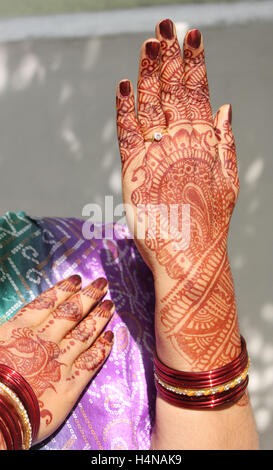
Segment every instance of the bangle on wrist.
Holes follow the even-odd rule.
[[[0,382],[0,397],[2,396],[5,401],[7,405],[9,405],[10,410],[18,416],[21,426],[22,434],[22,438],[21,447],[23,450],[27,450],[31,447],[32,441],[32,430],[30,421],[26,410],[22,403],[16,394],[8,387]]]
[[[1,423],[0,428],[4,439],[6,443],[7,449],[29,449],[32,443],[37,436],[40,422],[40,412],[38,400],[34,392],[29,384],[18,372],[3,364],[0,364],[0,419]]]
[[[160,360],[155,351],[154,358],[155,381],[158,394],[164,399],[170,403],[177,406],[194,409],[214,408],[232,402],[237,401],[244,393],[248,383],[248,372],[250,363],[244,338],[241,335],[241,352],[237,358],[222,367],[208,371],[203,372],[185,372],[172,369],[167,366]]]
[[[18,417],[8,405],[2,397],[0,397],[0,411],[1,421],[5,430],[9,435],[8,439],[6,441],[7,450],[18,450],[22,449],[22,437],[21,426]]]

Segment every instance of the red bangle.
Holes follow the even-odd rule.
[[[2,434],[4,441],[6,445],[6,449],[4,450],[13,450],[13,442],[10,431],[9,431],[2,415],[2,411],[0,406],[0,431]]]
[[[167,401],[178,406],[190,408],[210,408],[222,405],[231,401],[235,401],[241,397],[247,387],[248,377],[249,360],[245,339],[241,336],[241,351],[238,357],[222,367],[207,371],[197,372],[185,372],[172,369],[165,365],[159,358],[156,351],[154,355],[154,366],[157,392]]]
[[[170,392],[163,387],[156,381],[156,388],[159,396],[160,396],[166,401],[173,405],[184,408],[195,409],[208,409],[238,401],[243,395],[246,389],[248,382],[248,376],[242,383],[233,389],[221,393],[206,397],[182,397]]]
[[[22,433],[21,426],[19,420],[17,416],[10,407],[6,404],[4,400],[0,397],[0,412],[1,418],[9,432],[12,441],[12,445],[10,442],[6,442],[8,450],[18,450],[22,449]]]
[[[18,372],[3,364],[0,364],[0,382],[4,383],[8,387],[16,394],[23,404],[27,411],[29,419],[31,424],[32,432],[32,443],[36,438],[39,430],[40,420],[40,410],[38,401],[36,396],[32,388],[29,384]]]

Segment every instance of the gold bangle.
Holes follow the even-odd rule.
[[[194,389],[175,387],[168,384],[164,382],[158,377],[156,373],[154,374],[157,381],[160,385],[168,390],[180,395],[185,395],[190,397],[193,396],[204,396],[213,395],[217,393],[221,393],[228,390],[233,388],[240,383],[246,379],[248,372],[250,364],[250,360],[248,360],[248,364],[242,373],[234,379],[221,385],[209,388],[199,389]]]
[[[31,447],[32,441],[32,429],[28,414],[23,404],[15,393],[8,387],[4,384],[0,382],[0,393],[8,399],[14,407],[20,419],[21,425],[23,432],[23,450],[27,450]]]

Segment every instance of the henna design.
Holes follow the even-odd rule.
[[[93,337],[96,331],[96,321],[90,314],[86,319],[77,325],[77,327],[75,328],[66,335],[66,339],[73,339],[84,343],[85,342],[91,337]]]
[[[83,307],[82,303],[81,296],[80,294],[75,294],[74,296],[57,307],[53,313],[53,317],[56,319],[62,319],[76,322],[80,321],[83,316]]]
[[[34,299],[34,300],[24,307],[15,315],[14,320],[33,310],[44,310],[53,309],[57,301],[57,295],[56,291],[54,287],[53,287],[48,290],[44,292]]]
[[[94,302],[97,302],[102,296],[102,290],[99,289],[95,287],[92,284],[88,286],[81,291],[81,294],[90,298],[94,300]]]
[[[229,119],[224,120],[220,131],[219,124],[219,118],[220,114],[218,110],[215,119],[215,131],[216,137],[221,148],[223,168],[227,176],[233,185],[233,189],[237,196],[239,191],[239,180],[237,168],[236,149],[235,144],[232,133],[231,124]]]
[[[139,124],[143,131],[144,135],[149,133],[153,127],[158,127],[161,129],[165,128],[166,124],[164,113],[162,112],[160,99],[159,98],[159,79],[158,81],[160,63],[158,56],[155,61],[147,57],[141,59],[141,71],[138,83],[138,118]],[[147,46],[152,43],[147,43]],[[158,44],[154,43],[157,47]]]
[[[236,325],[233,321],[236,313],[233,284],[226,254],[226,244],[229,222],[236,198],[230,183],[224,176],[220,166],[215,163],[217,156],[215,143],[210,129],[201,134],[182,129],[176,132],[173,138],[165,136],[162,144],[151,144],[147,153],[145,172],[146,176],[144,183],[132,193],[132,202],[136,205],[149,203],[156,207],[161,204],[191,204],[191,242],[188,250],[180,251],[172,249],[173,240],[179,241],[179,234],[170,228],[170,236],[165,238],[155,230],[151,239],[147,234],[145,241],[146,247],[154,253],[159,264],[165,267],[169,277],[178,281],[172,291],[161,301],[165,304],[161,311],[161,322],[175,349],[181,353],[186,361],[195,370],[219,366],[238,355],[240,350],[240,342]]]
[[[109,347],[109,341],[102,336],[94,345],[78,357],[74,363],[75,367],[80,370],[95,371],[98,367],[102,365],[106,358],[106,354]]]
[[[58,299],[57,293],[57,289],[74,294],[73,293],[77,292],[79,286],[81,282],[81,278],[77,275],[74,275],[69,278],[64,280],[59,281],[55,286],[42,293],[38,296],[32,301],[24,307],[16,314],[12,320],[16,320],[21,317],[25,314],[34,310],[53,310],[56,304]]]
[[[99,304],[96,308],[93,313],[94,317],[101,318],[109,319],[112,314],[113,309],[114,307],[114,303],[110,300],[105,300]]]
[[[79,287],[81,283],[81,277],[78,275],[77,274],[70,276],[68,279],[62,280],[56,284],[55,288],[62,290],[62,291],[72,293],[72,294],[77,292]]]
[[[127,170],[132,163],[134,156],[139,154],[143,148],[143,139],[139,132],[135,128],[135,116],[134,118],[135,106],[134,97],[130,96],[126,101],[117,96],[117,107],[119,111],[119,116],[118,137],[120,144],[120,152],[122,164],[122,168],[123,176],[125,176]]]
[[[191,120],[194,121],[199,121],[197,120],[212,122],[212,113],[210,104],[209,91],[205,62],[205,55],[203,49],[197,53],[189,48],[184,48],[185,70],[184,80],[187,88],[187,97],[191,112]]]
[[[208,85],[202,41],[191,46],[185,42],[183,65],[177,38],[161,41],[160,79],[161,101],[168,125],[168,134],[163,136],[160,142],[141,143],[141,136],[134,113],[132,94],[117,101],[118,111],[118,134],[123,166],[123,192],[126,200],[131,202],[133,208],[150,206],[154,221],[146,232],[145,241],[135,239],[140,252],[156,277],[158,270],[166,272],[166,289],[158,302],[159,310],[156,320],[158,329],[171,344],[174,349],[184,360],[185,367],[194,371],[206,370],[221,366],[235,358],[240,353],[240,338],[233,282],[227,252],[227,241],[230,219],[238,196],[239,188],[235,145],[228,117],[223,120],[223,109],[212,122]],[[174,249],[173,241],[182,242],[182,236],[178,226],[170,226],[170,212],[172,204],[190,204],[190,245],[183,250]],[[151,98],[150,88],[146,87],[140,74],[139,84],[141,88],[139,108],[140,114]],[[167,214],[158,213],[161,203],[168,207]],[[152,93],[156,93],[159,85],[153,82]],[[134,135],[135,145],[130,145],[128,139]],[[178,225],[182,222],[180,210]],[[158,225],[159,215],[161,227],[159,231]],[[126,113],[129,106],[130,110],[129,117]]]
[[[51,341],[47,341],[34,334],[32,330],[28,328],[18,328],[11,331],[11,338],[8,342],[0,341],[0,356],[2,361],[8,366],[18,371],[29,382],[38,398],[49,388],[56,390],[53,383],[59,382],[61,378],[61,366],[64,365],[57,360],[60,354],[60,350],[57,344]]]
[[[181,72],[183,69],[183,64],[181,58],[180,46],[176,37],[171,45],[165,40],[161,40],[161,93],[162,105],[164,109],[167,123],[167,125],[178,120],[187,120],[191,118],[191,113],[187,96],[187,91],[184,80],[182,79]]]

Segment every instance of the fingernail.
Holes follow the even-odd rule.
[[[121,95],[125,97],[130,95],[131,88],[130,83],[128,80],[125,80],[120,83],[119,87]]]
[[[100,278],[96,279],[96,280],[92,282],[92,286],[100,290],[102,290],[106,287],[107,283],[107,280],[104,278]]]
[[[109,330],[105,332],[103,337],[110,343],[114,342],[113,341],[114,335],[112,331]]]
[[[197,49],[200,47],[201,41],[201,34],[199,30],[198,29],[194,29],[189,32],[187,36],[187,44],[191,47],[195,49]]]
[[[100,303],[99,307],[106,311],[111,311],[113,309],[114,305],[114,303],[110,300],[107,299],[105,300],[104,301]]]
[[[228,116],[229,123],[232,124],[232,109],[231,105],[229,105]]]
[[[162,37],[166,39],[173,39],[173,24],[171,20],[167,19],[164,19],[159,25],[159,30]]]
[[[76,286],[80,285],[81,283],[81,279],[80,275],[76,274],[73,275],[69,277],[69,282]]]
[[[145,51],[147,56],[152,60],[155,60],[158,56],[160,47],[160,43],[159,42],[151,41],[146,43]]]

